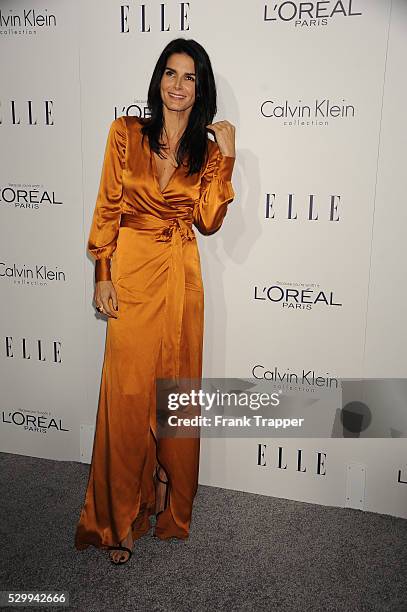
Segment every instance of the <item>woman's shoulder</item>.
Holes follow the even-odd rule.
[[[113,128],[122,129],[139,129],[148,122],[145,120],[136,116],[130,116],[124,115],[118,117],[112,121]]]
[[[147,120],[141,118],[136,116],[123,116],[118,118],[124,122],[125,127],[129,130],[133,131],[134,132],[140,132],[142,127],[147,123]]]
[[[123,140],[134,142],[142,138],[142,128],[146,121],[135,116],[130,116],[124,115],[118,117],[112,121],[111,128],[111,132],[115,133],[117,136]]]

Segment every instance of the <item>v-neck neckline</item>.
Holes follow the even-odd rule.
[[[150,157],[152,161],[152,168],[157,188],[161,195],[165,195],[164,194],[168,188],[174,177],[179,167],[179,166],[175,167],[167,183],[163,189],[161,189],[159,180],[158,171],[154,154],[154,152],[149,146],[150,152]]]

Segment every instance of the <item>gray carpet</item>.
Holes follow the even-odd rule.
[[[127,565],[115,567],[108,561],[107,555],[91,547],[85,551],[77,552],[73,545],[74,532],[83,500],[89,466],[73,462],[59,462],[2,453],[1,458],[1,482],[2,590],[30,589],[65,590],[70,592],[70,609],[87,612],[146,611],[169,612],[273,610],[288,612],[376,612],[407,612],[407,520],[348,509],[341,509],[201,486],[196,497],[190,540],[186,541],[160,541],[147,535],[138,541],[132,558]]]

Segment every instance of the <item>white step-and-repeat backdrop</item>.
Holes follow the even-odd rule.
[[[236,195],[220,233],[199,239],[206,294],[204,373],[205,377],[255,377],[288,381],[316,378],[383,378],[381,402],[385,408],[398,401],[398,417],[391,416],[374,439],[366,428],[357,437],[333,438],[203,439],[200,483],[335,506],[346,506],[407,517],[407,395],[403,379],[407,378],[406,286],[405,282],[407,208],[405,188],[406,114],[407,3],[403,0],[327,0],[323,2],[147,1],[125,4],[117,0],[2,1],[0,5],[1,91],[0,99],[1,337],[1,451],[62,460],[90,461],[107,322],[93,308],[93,262],[86,254],[86,242],[96,198],[108,128],[116,115],[147,115],[146,94],[153,66],[166,43],[177,37],[194,38],[205,46],[212,60],[219,92],[218,119],[229,119],[237,128],[237,160],[233,179]]]

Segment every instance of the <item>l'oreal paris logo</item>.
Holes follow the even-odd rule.
[[[276,21],[293,23],[295,27],[300,28],[316,27],[327,25],[331,19],[342,17],[350,17],[361,16],[363,12],[356,10],[356,3],[352,0],[326,0],[314,2],[297,2],[293,1],[271,2],[264,5],[264,22],[274,22]]]
[[[59,206],[64,203],[57,196],[55,192],[41,184],[15,183],[10,183],[7,185],[0,185],[0,206],[8,206],[20,209],[40,210],[52,206]]]
[[[44,411],[42,414],[38,412],[37,414],[31,413],[24,410],[11,412],[2,411],[2,425],[16,426],[21,428],[25,431],[40,433],[48,433],[49,431],[64,432],[70,431],[63,424],[62,419],[53,417],[50,412]]]
[[[149,108],[146,100],[138,100],[126,105],[115,105],[114,110],[114,117],[115,119],[121,116],[135,116],[139,118],[148,118],[151,116],[151,112]]]
[[[286,287],[275,284],[270,286],[254,286],[254,299],[279,304],[286,309],[292,309],[311,310],[313,306],[321,304],[327,307],[342,306],[342,303],[336,302],[333,291],[308,288],[301,288]]]

